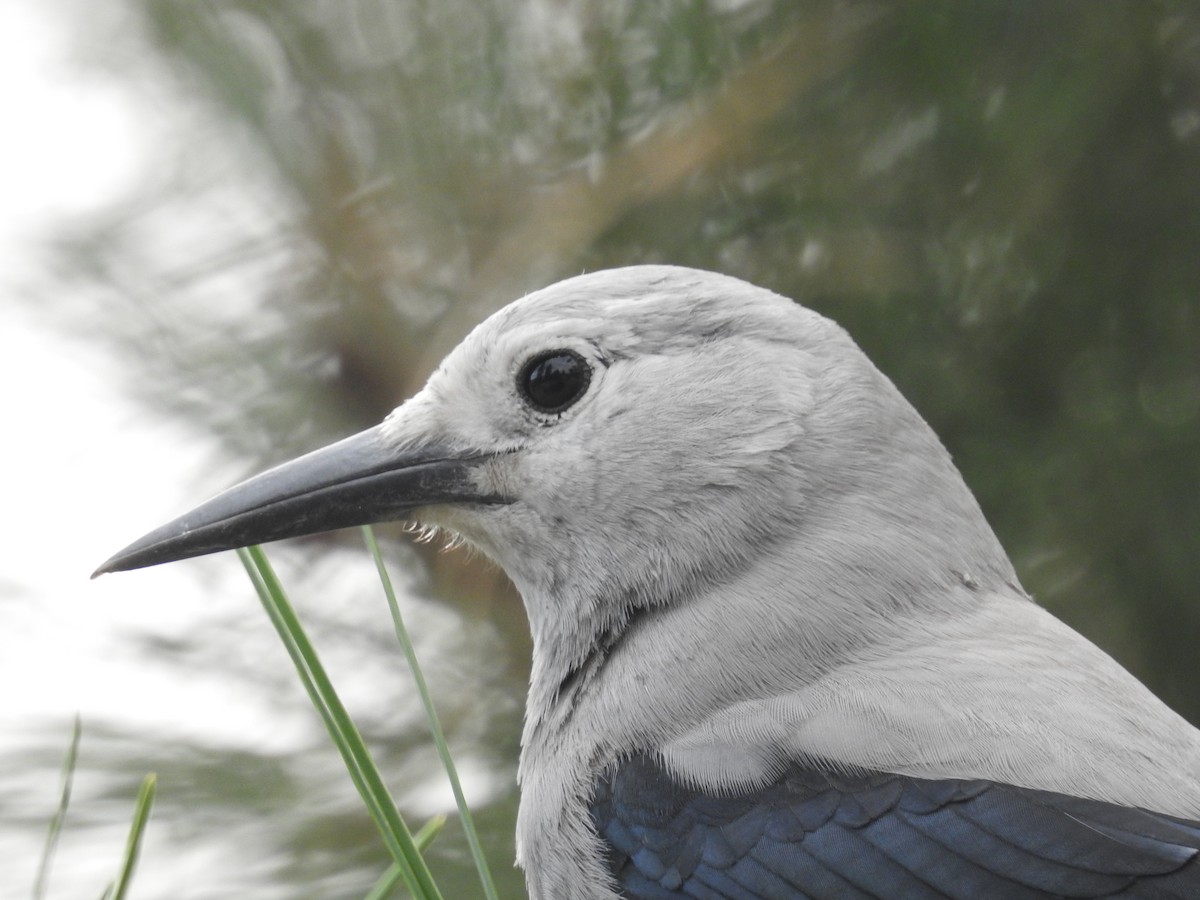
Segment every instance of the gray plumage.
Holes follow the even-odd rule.
[[[616,897],[611,842],[596,831],[596,786],[629,759],[648,755],[672,783],[713,798],[761,796],[791,769],[994,783],[1200,819],[1200,735],[1104,653],[1032,602],[945,449],[913,408],[835,323],[765,290],[713,273],[657,265],[601,272],[570,279],[517,301],[484,322],[449,355],[422,390],[368,435],[371,449],[400,460],[454,460],[460,467],[413,517],[461,535],[497,561],[518,585],[528,612],[535,650],[520,763],[519,858],[534,898],[597,900]],[[550,351],[570,352],[586,364],[590,377],[581,396],[559,412],[541,413],[516,384],[531,360]],[[262,537],[257,532],[223,534],[194,551],[166,526],[105,564],[104,571],[146,564]],[[266,531],[269,537],[315,529],[308,523]]]

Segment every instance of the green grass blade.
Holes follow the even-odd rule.
[[[369,893],[365,896],[364,900],[385,900],[392,896],[402,879],[399,867],[393,862],[373,886]]]
[[[49,824],[48,831],[32,893],[33,900],[43,900],[47,888],[49,873],[69,806],[73,785],[73,779],[76,768],[81,737],[81,720],[78,713],[74,719],[71,741],[64,759],[62,774],[62,787],[59,805]]]
[[[444,814],[439,814],[434,816],[422,826],[414,836],[414,841],[417,847],[423,852],[427,849],[434,839],[441,831],[446,823],[447,819]]]
[[[254,547],[237,550],[270,619],[286,648],[312,701],[343,758],[351,777],[365,804],[408,889],[417,900],[441,900],[441,895],[361,736],[333,687],[311,643],[308,639],[262,549]]]
[[[116,880],[106,895],[113,900],[125,900],[140,852],[142,839],[149,819],[156,791],[156,776],[152,773],[146,776],[139,791],[122,866]]]
[[[490,900],[498,900],[498,895],[471,815],[442,729],[412,643],[403,620],[393,586],[380,552],[371,526],[363,526],[362,531],[368,547],[372,553],[394,622],[396,635],[410,667],[428,722],[434,742],[450,782],[466,836],[485,895]]]
[[[393,862],[378,880],[364,900],[385,900],[392,895],[402,879],[401,873],[398,866]],[[414,841],[418,849],[424,852],[446,823],[446,816],[438,815],[428,821],[414,836]]]

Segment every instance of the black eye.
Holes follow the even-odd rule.
[[[535,357],[525,364],[518,377],[518,388],[531,405],[540,412],[549,413],[559,412],[569,407],[585,393],[590,381],[591,372],[586,362],[579,354],[569,350],[554,350]]]

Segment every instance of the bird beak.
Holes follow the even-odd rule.
[[[399,451],[378,426],[267,471],[229,489],[186,514],[162,526],[121,550],[97,569],[93,576],[165,563],[234,548],[347,527],[399,519],[417,508],[449,503],[500,504],[510,501],[483,487],[480,468],[493,454],[457,452],[434,446]]]

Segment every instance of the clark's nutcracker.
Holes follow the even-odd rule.
[[[836,324],[775,294],[722,275],[657,265],[599,272],[567,280],[511,304],[474,329],[415,395],[377,427],[264,473],[218,496],[117,553],[99,571],[123,570],[350,525],[408,517],[459,534],[503,566],[525,598],[534,652],[520,767],[519,858],[535,900],[662,898],[1200,897],[1200,734],[1103,652],[1031,601],[945,449],[921,417]]]

